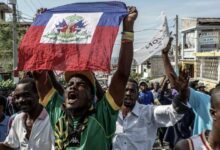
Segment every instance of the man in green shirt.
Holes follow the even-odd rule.
[[[71,72],[65,72],[65,79],[67,82],[66,88],[64,94],[64,100],[53,87],[50,80],[47,72],[35,72],[33,73],[37,86],[40,97],[40,103],[45,107],[48,112],[54,132],[56,140],[55,143],[55,148],[62,150],[66,149],[89,150],[107,150],[111,149],[111,140],[115,130],[115,126],[118,115],[118,111],[121,107],[125,88],[130,72],[131,65],[133,57],[133,28],[134,22],[137,16],[137,11],[135,7],[129,7],[129,15],[124,19],[122,41],[119,59],[118,68],[113,77],[110,85],[108,91],[104,94],[103,98],[96,102],[95,107],[93,107],[94,99],[96,92],[95,78],[93,73],[89,71]]]

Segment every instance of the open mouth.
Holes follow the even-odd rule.
[[[125,97],[123,102],[124,102],[125,105],[131,105],[135,102],[134,101],[131,97]]]
[[[125,97],[124,102],[129,103],[133,102],[132,101],[130,98],[126,98]]]
[[[78,100],[78,97],[76,93],[74,92],[69,92],[68,95],[68,103],[71,104]]]

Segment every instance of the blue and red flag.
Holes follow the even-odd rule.
[[[111,54],[118,31],[120,23],[127,14],[127,8],[125,4],[121,2],[96,2],[94,3],[78,3],[70,4],[50,9],[39,15],[37,17],[23,38],[19,47],[19,57],[18,70],[58,70],[65,71],[82,70],[103,71],[107,72],[110,71]]]

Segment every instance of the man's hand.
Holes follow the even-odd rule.
[[[180,67],[179,76],[177,76],[172,73],[171,74],[172,80],[174,81],[174,85],[175,87],[181,95],[181,97],[184,101],[185,100],[188,98],[188,92],[189,76],[189,72],[185,69],[181,70],[183,69],[181,68]]]
[[[128,31],[133,32],[133,29],[134,23],[138,15],[138,13],[136,7],[130,6],[132,7],[128,7],[128,14],[129,12],[128,17],[127,15],[124,19],[123,26],[123,31]]]
[[[41,71],[33,71],[32,74],[34,79],[36,83],[37,88],[40,99],[43,100],[44,98],[48,93],[52,87],[52,84],[50,79],[48,75],[48,71],[44,70],[39,70]]]
[[[36,15],[35,13],[33,20],[34,18],[35,20],[37,16],[45,12],[46,10],[47,12],[47,8],[41,8],[37,9]]]
[[[170,37],[169,41],[166,47],[166,49],[165,47],[162,51],[162,54],[168,54],[170,49],[171,49],[171,47],[173,39],[174,38]]]
[[[170,83],[169,79],[167,78],[165,78],[165,80],[161,86],[161,90],[163,91],[167,89],[167,88]]]
[[[32,71],[32,75],[34,79],[45,78],[46,78],[47,71],[41,70],[37,70],[39,71]]]

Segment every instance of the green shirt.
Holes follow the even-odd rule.
[[[96,103],[96,109],[95,113],[94,113],[87,118],[87,124],[85,128],[81,134],[80,142],[80,146],[78,147],[71,147],[69,146],[69,142],[67,137],[69,134],[68,130],[68,126],[65,118],[66,114],[62,109],[62,105],[64,101],[63,99],[58,93],[55,89],[52,89],[44,99],[42,102],[48,112],[54,132],[56,141],[55,146],[56,149],[61,149],[88,150],[110,150],[111,140],[113,135],[115,131],[118,114],[119,107],[117,106],[108,91],[106,93],[101,100]],[[73,119],[72,123],[73,125],[77,124],[78,120],[79,119]]]

